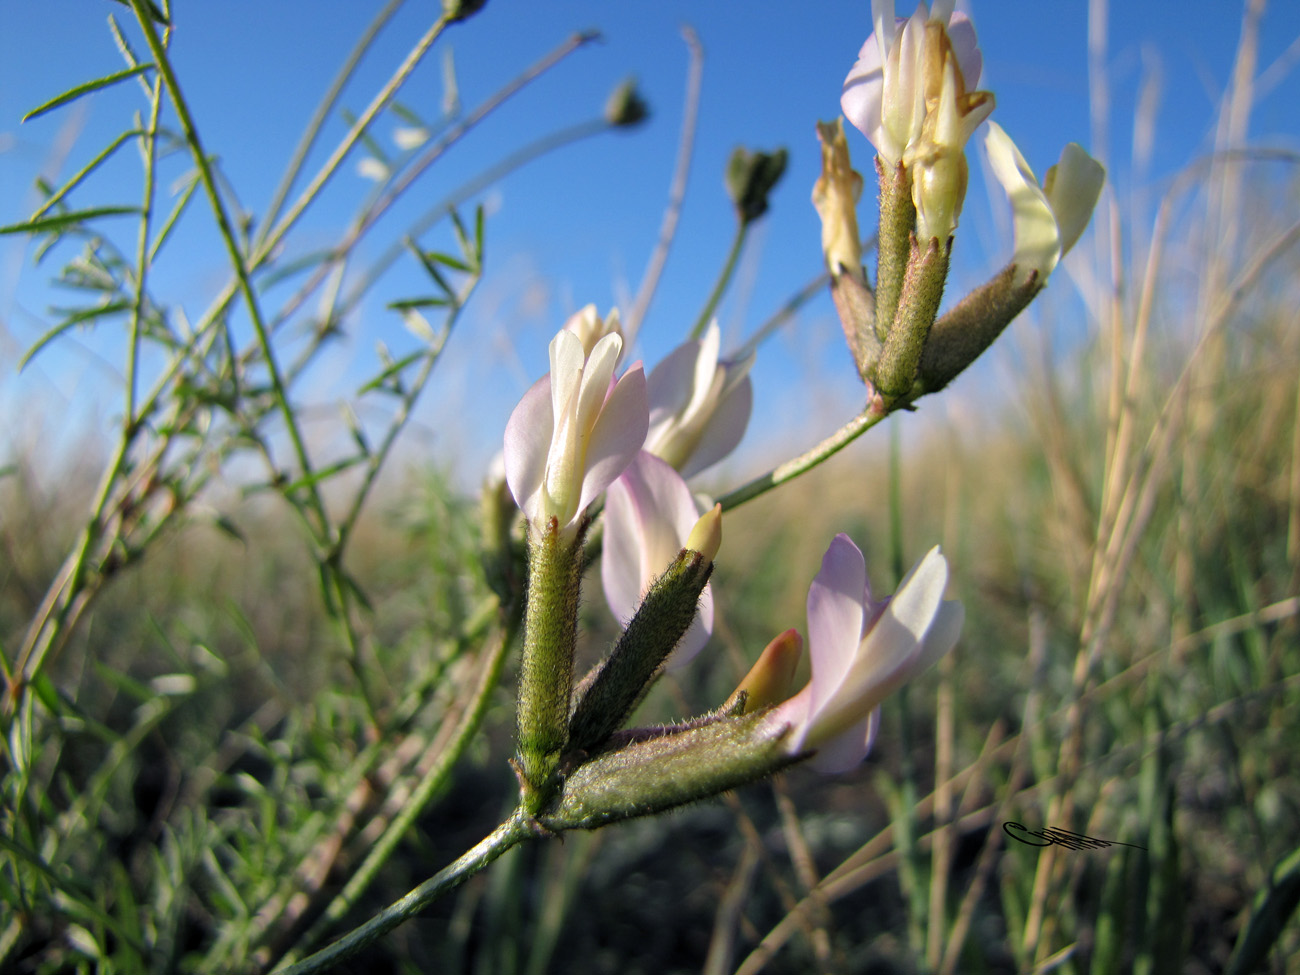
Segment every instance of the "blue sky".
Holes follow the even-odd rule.
[[[634,353],[652,365],[682,338],[711,287],[735,226],[720,180],[732,148],[788,146],[792,161],[769,214],[756,229],[720,318],[726,339],[737,345],[820,268],[819,226],[808,196],[819,167],[813,121],[836,116],[841,83],[871,25],[869,0],[733,0],[596,3],[589,0],[491,0],[481,14],[448,33],[463,104],[472,107],[577,29],[600,28],[604,39],[578,52],[491,119],[415,188],[398,220],[378,228],[372,255],[415,213],[505,153],[549,131],[590,118],[619,79],[635,74],[655,114],[636,132],[607,134],[561,150],[486,192],[488,274],[450,347],[412,436],[413,449],[451,452],[476,471],[492,451],[513,402],[545,367],[546,344],[567,313],[591,301],[604,310],[635,289],[657,236],[677,148],[687,61],[680,25],[693,24],[706,51],[699,131],[686,206],[660,292]],[[179,2],[172,57],[202,132],[245,206],[261,210],[324,86],[380,4],[319,0]],[[1112,3],[1106,64],[1110,85],[1109,164],[1118,191],[1159,186],[1210,145],[1214,114],[1229,76],[1240,32],[1241,5],[1220,1]],[[133,83],[86,98],[72,108],[20,125],[23,112],[82,81],[122,68],[105,23],[111,13],[135,36],[128,8],[103,0],[48,0],[39,4],[6,4],[0,23],[0,225],[18,221],[33,207],[36,175],[66,178],[126,126],[143,103]],[[1091,147],[1085,0],[971,0],[986,65],[981,87],[996,91],[998,119],[1040,174],[1069,140]],[[117,401],[114,362],[120,360],[121,334],[78,335],[16,375],[17,357],[47,326],[53,262],[33,269],[30,252],[14,237],[0,239],[0,407],[11,417],[42,415],[45,428],[74,432],[106,426]],[[755,372],[758,405],[742,473],[754,473],[783,440],[794,453],[850,415],[861,395],[828,300],[819,300],[762,350]],[[303,397],[334,423],[334,404],[372,368],[375,340],[401,345],[406,335],[382,301],[426,290],[412,273],[396,273],[362,309]],[[953,291],[996,270],[1010,253],[1003,201],[985,195],[978,162],[972,162],[972,186],[955,247]],[[216,239],[195,220],[156,279],[161,296],[197,318],[226,275]],[[358,111],[428,25],[435,4],[411,0],[376,44],[343,104]],[[337,234],[369,187],[353,160],[289,246],[303,252]],[[1279,82],[1259,99],[1250,130],[1251,142],[1297,148],[1296,76],[1278,69]],[[1141,82],[1156,70],[1163,80],[1149,171],[1130,168],[1134,106]],[[1261,38],[1260,69],[1266,72],[1300,37],[1300,2],[1270,4]],[[398,97],[433,118],[443,95],[442,57],[437,48]],[[136,200],[137,179],[125,153],[121,165],[85,188],[80,205]],[[869,145],[851,133],[857,168],[871,173]],[[336,116],[323,143],[330,148],[345,126]],[[38,424],[9,422],[11,441]],[[382,142],[397,125],[388,118],[375,131]],[[129,243],[135,227],[123,220],[120,241]],[[1069,290],[1067,275],[1057,275],[1052,288]]]

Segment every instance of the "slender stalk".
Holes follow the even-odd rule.
[[[445,783],[450,772],[480,727],[492,694],[499,681],[505,659],[516,629],[517,615],[512,608],[501,610],[502,621],[484,652],[484,662],[470,702],[454,731],[452,740],[441,751],[413,794],[370,850],[360,866],[300,941],[299,945],[309,945],[318,940],[327,928],[341,919],[366,891],[418,817],[423,814],[432,798]],[[282,963],[293,964],[301,955],[291,952]]]
[[[726,260],[713,289],[689,335],[690,340],[699,340],[710,322],[719,303],[734,274],[738,259],[748,234],[750,222],[741,218],[738,222],[737,230]]]
[[[263,217],[263,226],[268,231],[273,227],[309,152],[315,144],[344,87],[351,78],[356,68],[378,34],[401,6],[404,0],[391,0],[367,27],[340,68],[309,121]],[[396,92],[410,72],[407,66],[411,59],[410,55],[388,85],[372,103],[382,107]],[[360,137],[361,129],[354,127],[344,139],[352,138],[352,145]],[[415,50],[420,51],[427,50],[423,37]],[[379,102],[386,91],[389,97]],[[263,241],[260,237],[258,243],[259,250]]]
[[[673,177],[657,243],[625,323],[629,344],[638,331],[652,301],[674,239],[686,190],[698,121],[698,111],[702,86],[703,50],[696,32],[688,25],[682,27],[682,36],[687,46],[690,58],[687,79],[682,125]]]
[[[141,135],[144,185],[138,230],[135,291],[128,330],[128,348],[124,382],[125,400],[122,435],[124,439],[133,439],[137,422],[136,411],[137,375],[140,349],[141,325],[147,293],[146,288],[150,252],[149,241],[155,197],[157,131],[162,98],[162,82],[159,74],[155,74],[151,91],[150,115],[147,128]]]
[[[380,112],[388,103],[414,70],[451,20],[443,13],[415,45],[394,74],[362,113],[311,182],[284,216],[257,246],[251,262],[254,266],[270,253],[306,210]]]
[[[309,478],[312,468],[296,416],[289,402],[251,280],[246,259],[240,251],[233,227],[218,189],[210,160],[203,147],[193,118],[144,0],[129,0],[170,97],[179,122],[192,154],[238,282],[257,341],[266,365],[272,396],[285,419],[286,429],[302,475],[307,484],[311,506],[319,520],[318,530],[323,534],[327,531],[328,518],[316,483]]]
[[[307,975],[328,970],[349,958],[425,908],[439,897],[455,888],[498,858],[507,851],[533,835],[528,825],[529,819],[521,807],[483,840],[453,863],[333,944],[295,964],[275,970],[278,975]]]
[[[726,511],[757,497],[805,473],[831,457],[881,421],[888,414],[876,412],[869,408],[856,416],[829,437],[807,452],[786,462],[720,498],[719,502]]]

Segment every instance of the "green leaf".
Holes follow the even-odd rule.
[[[76,312],[41,336],[20,360],[18,368],[20,372],[44,347],[68,330],[78,325],[102,316],[126,311],[131,307],[128,301],[117,301]]]
[[[0,235],[20,233],[31,233],[56,232],[101,217],[139,214],[140,210],[138,206],[104,206],[62,213],[47,217],[39,217],[20,223],[0,227]]]
[[[358,391],[358,396],[377,389],[387,389],[401,394],[400,388],[393,390],[389,383],[390,379],[399,374],[412,364],[420,360],[428,354],[426,350],[418,350],[394,362],[383,371],[362,386]]]
[[[1245,975],[1262,970],[1268,955],[1278,941],[1300,902],[1300,848],[1296,848],[1276,866],[1269,879],[1269,886],[1257,895],[1249,922],[1238,942],[1228,968],[1229,975]]]
[[[145,63],[79,85],[57,96],[25,114],[21,121],[26,122],[90,93],[136,76],[154,68],[153,63]]]

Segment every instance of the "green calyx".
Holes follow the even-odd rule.
[[[689,628],[696,614],[700,595],[711,574],[713,563],[698,552],[683,548],[663,574],[654,581],[633,618],[612,651],[584,677],[576,691],[576,702],[568,727],[569,750],[588,752],[600,747],[624,722],[660,673],[664,662]]]
[[[518,741],[517,767],[526,805],[531,812],[546,804],[555,788],[555,776],[567,739],[585,532],[585,523],[569,538],[561,531],[553,517],[544,530],[530,532],[528,593],[517,711]]]
[[[578,828],[593,829],[621,820],[657,813],[718,794],[775,773],[797,760],[784,749],[785,730],[772,727],[767,710],[741,716],[711,716],[679,729],[662,729],[664,733],[600,755],[570,772],[556,801],[537,817],[541,825],[556,831]]]

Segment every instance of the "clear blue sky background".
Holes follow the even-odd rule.
[[[719,315],[729,344],[738,344],[820,268],[819,225],[808,196],[819,167],[813,121],[836,116],[841,83],[870,27],[869,0],[666,0],[602,3],[585,0],[491,0],[482,13],[447,34],[465,107],[472,107],[578,28],[599,28],[605,39],[580,51],[492,118],[419,185],[405,204],[405,220],[502,155],[544,133],[593,116],[618,80],[634,73],[655,114],[645,128],[597,137],[537,162],[482,197],[489,207],[487,278],[453,341],[412,437],[413,448],[463,454],[470,482],[498,443],[503,422],[520,394],[544,368],[547,342],[566,314],[590,301],[604,310],[635,290],[657,236],[677,148],[688,59],[679,28],[692,23],[706,50],[700,123],[687,203],[667,273],[635,352],[651,366],[681,339],[709,290],[735,226],[720,178],[732,148],[788,146],[792,162],[768,216],[753,235],[735,286]],[[173,59],[205,138],[246,207],[261,211],[321,92],[379,4],[333,0],[177,0]],[[8,1],[0,9],[0,225],[18,221],[35,206],[34,177],[66,178],[118,133],[144,104],[134,82],[83,100],[72,108],[20,125],[22,113],[81,81],[122,68],[104,21],[112,13],[136,39],[129,9],[105,0]],[[1207,148],[1240,33],[1242,5],[1226,0],[1112,2],[1109,23],[1110,165],[1119,192],[1160,185]],[[34,432],[68,447],[113,421],[121,331],[77,336],[16,374],[17,357],[48,327],[54,262],[34,268],[21,240],[0,238],[0,406],[6,415],[3,453],[21,448]],[[996,115],[1041,175],[1067,140],[1090,145],[1086,0],[971,0],[986,65],[981,85],[997,95]],[[759,353],[756,426],[799,437],[787,454],[838,425],[861,395],[828,300],[819,300]],[[328,355],[306,400],[322,405],[323,429],[334,429],[334,403],[373,368],[373,343],[409,341],[382,300],[427,291],[415,275],[394,276],[352,322],[346,344]],[[196,219],[156,279],[161,295],[197,318],[227,275],[216,238]],[[1010,254],[1003,200],[987,198],[975,161],[971,190],[956,246],[956,286],[976,284]],[[410,0],[370,54],[343,104],[360,111],[433,18],[436,3]],[[1279,68],[1256,106],[1250,141],[1298,148],[1295,74]],[[354,158],[290,246],[308,251],[338,233],[370,185],[357,172]],[[1150,171],[1130,171],[1134,107],[1140,83],[1153,70],[1163,78]],[[1266,14],[1259,61],[1261,72],[1290,55],[1300,33],[1300,1],[1273,0]],[[74,200],[79,205],[137,201],[138,181],[128,153]],[[436,50],[398,97],[433,118],[443,95],[441,59]],[[744,475],[774,456],[771,438],[751,427]],[[857,168],[871,174],[870,146],[851,132]],[[316,157],[317,164],[345,128],[336,116]],[[402,217],[378,230],[372,255],[395,234]],[[119,222],[121,246],[131,243],[135,227]],[[382,140],[397,126],[390,117],[376,129]],[[1052,287],[1070,289],[1067,275],[1058,275]]]

